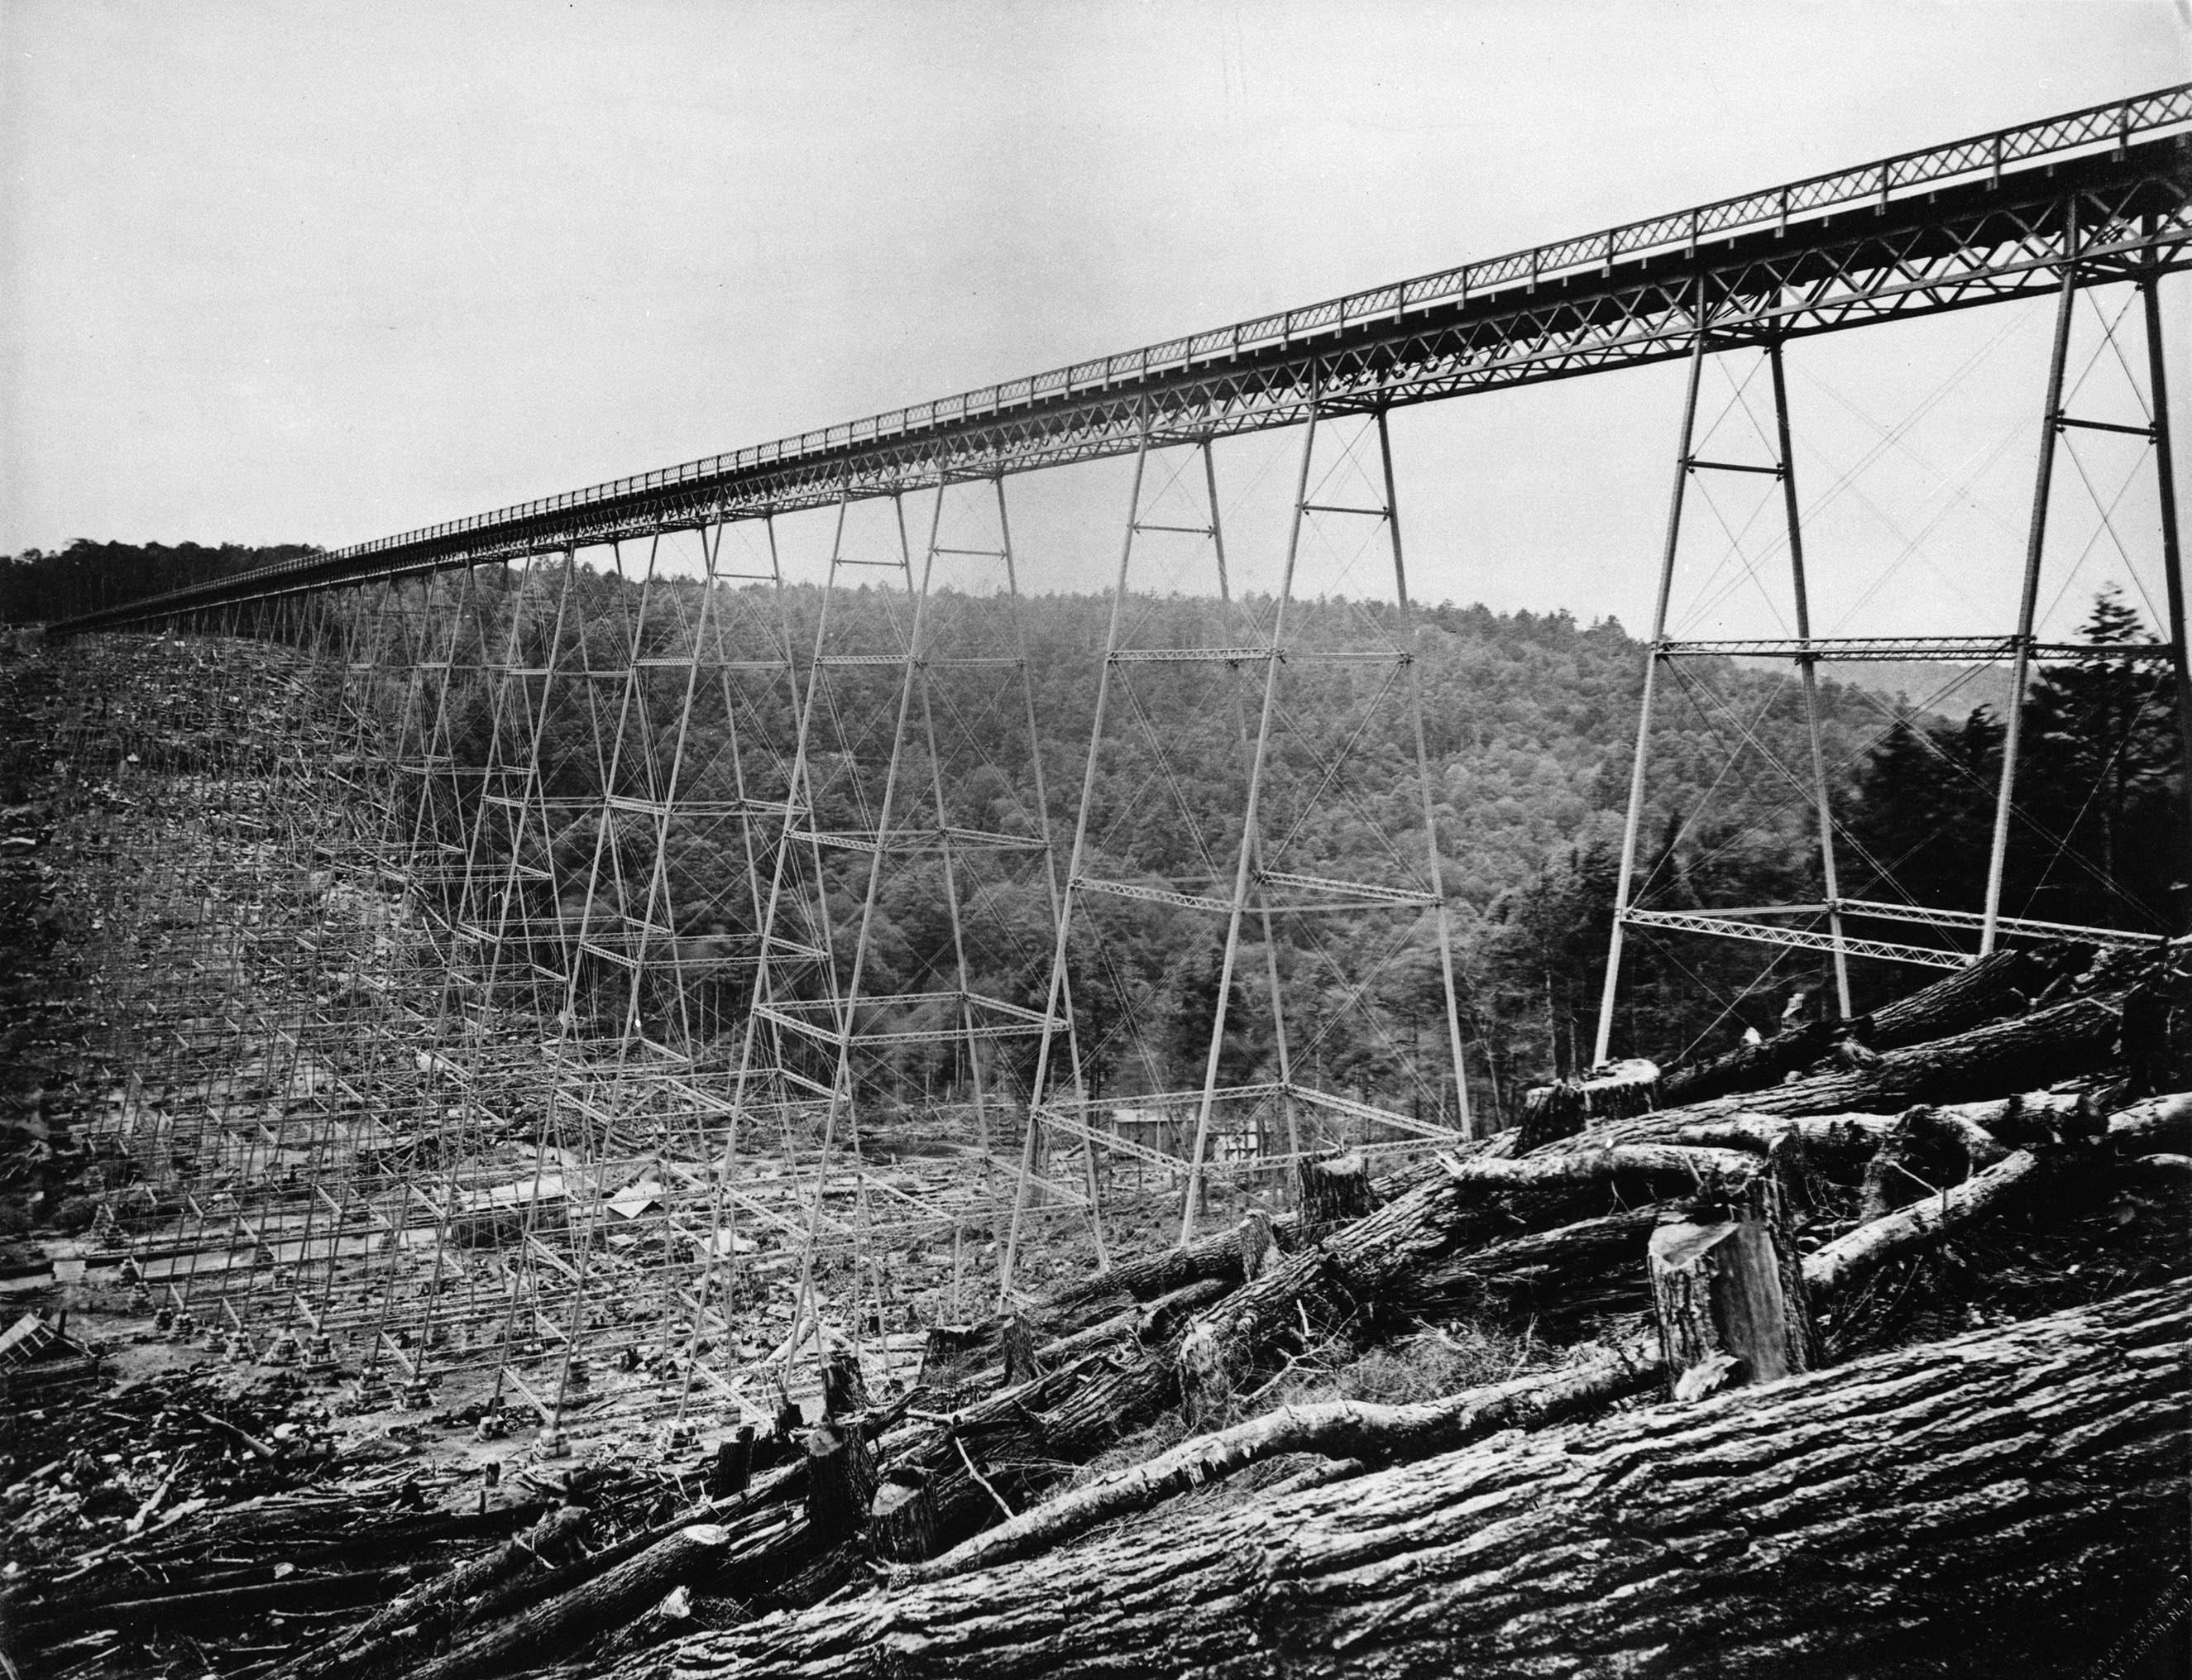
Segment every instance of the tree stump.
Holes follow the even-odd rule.
[[[1024,1315],[1015,1314],[1004,1320],[999,1334],[1006,1386],[1009,1387],[1034,1380],[1043,1373],[1036,1352],[1039,1339],[1036,1327]]]
[[[1180,1384],[1184,1405],[1190,1421],[1201,1428],[1224,1422],[1230,1415],[1234,1393],[1231,1373],[1224,1344],[1216,1328],[1207,1319],[1197,1323],[1183,1339],[1179,1354]]]
[[[937,1324],[928,1331],[922,1364],[916,1377],[916,1384],[947,1390],[965,1384],[986,1362],[994,1327],[986,1325]]]
[[[1301,1223],[1312,1227],[1350,1222],[1372,1212],[1376,1203],[1366,1157],[1357,1151],[1349,1151],[1299,1163],[1297,1168],[1297,1201]]]
[[[1521,1155],[1581,1130],[1585,1122],[1580,1083],[1560,1079],[1548,1085],[1531,1088],[1525,1094],[1514,1152]]]
[[[928,1476],[916,1467],[906,1467],[882,1482],[871,1502],[870,1529],[871,1541],[882,1556],[905,1563],[929,1557],[936,1549],[935,1504],[929,1490]]]
[[[1272,1223],[1267,1213],[1253,1209],[1242,1219],[1237,1229],[1243,1282],[1252,1282],[1276,1263],[1278,1256]]]
[[[1583,1129],[1590,1122],[1626,1118],[1652,1111],[1658,1103],[1660,1073],[1656,1063],[1639,1057],[1614,1062],[1595,1069],[1586,1080],[1562,1080],[1527,1091],[1514,1153],[1519,1155]]]
[[[869,1445],[860,1430],[827,1419],[809,1431],[806,1444],[808,1483],[806,1501],[808,1523],[824,1543],[832,1545],[853,1537],[865,1529],[876,1489],[876,1469]]]
[[[1790,1219],[1792,1180],[1801,1183],[1801,1169],[1783,1141],[1753,1179],[1723,1205],[1658,1226],[1647,1246],[1647,1270],[1673,1395],[1690,1400],[1723,1387],[1770,1381],[1811,1369],[1814,1347],[1808,1300]]]
[[[734,1440],[719,1443],[705,1488],[711,1497],[718,1498],[745,1493],[749,1484],[753,1466],[755,1429],[751,1424],[741,1425]]]
[[[832,1347],[824,1360],[822,1373],[822,1395],[825,1418],[830,1420],[846,1418],[866,1411],[870,1404],[858,1353],[850,1347]]]

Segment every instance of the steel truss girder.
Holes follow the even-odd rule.
[[[107,628],[231,602],[468,565],[1116,455],[1151,443],[1190,442],[1299,424],[1316,391],[1324,411],[1375,410],[1653,363],[1687,352],[1702,298],[1716,349],[1764,343],[2046,294],[2057,287],[2075,200],[2081,268],[2095,278],[2177,271],[2192,263],[2190,86],[2121,106],[2115,150],[1972,175],[1965,142],[1929,156],[1966,175],[1924,194],[1893,198],[1899,176],[1877,197],[1829,199],[1835,208],[1802,220],[1803,193],[1779,190],[1789,212],[1711,238],[1725,206],[1687,214],[1690,238],[1627,257],[1620,230],[1432,278],[1457,283],[1409,311],[1410,282],[1382,311],[1356,298],[1289,314],[1284,333],[1252,350],[1237,328],[1105,361],[1097,390],[1076,390],[1075,377],[1036,376],[1021,397],[979,394],[925,406],[929,420],[882,436],[888,417],[372,543],[85,616],[57,630]],[[2128,143],[2135,106],[2138,129],[2175,128],[2166,137]],[[2063,145],[2091,145],[2093,136],[2067,117]],[[1755,210],[1773,195],[1735,202]]]

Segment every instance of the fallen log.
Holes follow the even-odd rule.
[[[411,1671],[408,1680],[476,1680],[532,1662],[534,1658],[565,1651],[625,1624],[647,1608],[658,1604],[675,1586],[693,1585],[722,1564],[733,1540],[732,1530],[718,1525],[694,1523],[585,1584],[484,1632]]]
[[[2139,1155],[2159,1152],[2183,1153],[2192,1151],[2192,1092],[2179,1092],[2141,1101],[2108,1117],[2106,1136],[2110,1146],[2121,1154]]]
[[[690,1588],[682,1586],[672,1588],[661,1601],[597,1642],[591,1654],[596,1662],[614,1661],[698,1630],[701,1625],[696,1618]]]
[[[2192,1285],[2178,1284],[1689,1403],[1656,1404],[1595,1424],[1499,1440],[1329,1486],[1111,1528],[1065,1551],[695,1638],[614,1669],[616,1680],[759,1680],[796,1676],[1230,1674],[1714,1675],[1780,1680],[1792,1673],[1884,1675],[2087,1671],[2173,1580],[2192,1537],[2182,1378],[2192,1331]]]
[[[1146,1300],[1169,1294],[1194,1283],[1212,1279],[1235,1284],[1243,1280],[1242,1235],[1238,1227],[1216,1232],[1184,1247],[1121,1261],[1054,1294],[1046,1308],[1054,1323],[1092,1304],[1105,1304],[1125,1298]]]
[[[1742,1045],[1704,1061],[1675,1068],[1663,1075],[1659,1091],[1661,1108],[1681,1106],[1731,1094],[1778,1084],[1787,1074],[1809,1070],[1828,1054],[1840,1039],[1855,1033],[1862,1037],[1866,1023],[1862,1018],[1853,1020],[1837,1019],[1803,1023],[1757,1043]]]
[[[1756,1172],[1755,1157],[1737,1151],[1650,1144],[1586,1147],[1514,1158],[1438,1157],[1441,1165],[1455,1183],[1507,1191],[1552,1189],[1601,1181],[1687,1186],[1698,1193],[1723,1192]]]
[[[1920,1104],[1900,1116],[1865,1167],[1858,1213],[1860,1221],[1869,1223],[1922,1195],[1937,1192],[1944,1186],[1968,1176],[1969,1156],[1967,1137],[1951,1123],[1942,1120],[1935,1111]],[[1996,1160],[2009,1152],[1996,1146]]]
[[[2092,960],[2092,947],[2081,944],[2058,944],[2035,948],[2006,948],[1867,1015],[1803,1023],[1769,1038],[1668,1071],[1661,1078],[1660,1106],[1672,1108],[1778,1083],[1788,1075],[1813,1069],[1846,1040],[1881,1053],[1943,1038],[2026,1010],[2058,978],[2082,970]]]
[[[2039,946],[2005,948],[1870,1014],[1861,1037],[1872,1049],[1883,1052],[1946,1037],[2001,1018],[2021,1014],[2059,980],[2084,972],[2092,961],[2095,948],[2083,942],[2063,941]]]
[[[1535,1317],[1559,1323],[1608,1313],[1642,1311],[1647,1303],[1647,1282],[1641,1262],[1647,1238],[1667,1211],[1666,1204],[1656,1203],[1517,1237],[1428,1262],[1396,1282],[1391,1293],[1397,1307],[1424,1321],[1464,1317],[1514,1321]]]
[[[1938,1197],[1927,1197],[1882,1218],[1864,1224],[1807,1256],[1803,1267],[1807,1285],[1819,1297],[1832,1298],[1879,1267],[1938,1237],[1984,1216],[2028,1186],[2042,1169],[2043,1157],[2022,1150]]]
[[[1782,1136],[1797,1134],[1809,1154],[1824,1162],[1850,1163],[1868,1159],[1898,1123],[1899,1115],[1864,1111],[1792,1114],[1764,1111],[1751,1106],[1760,1099],[1744,1095],[1658,1111],[1557,1141],[1543,1152],[1551,1154],[1653,1144],[1764,1150]],[[2101,1129],[2088,1096],[2081,1093],[2039,1090],[1976,1101],[1931,1103],[1933,1111],[1961,1133],[1976,1166],[1990,1164],[2011,1148],[2098,1134]]]
[[[1744,1095],[1739,1105],[1750,1111],[1786,1115],[1824,1114],[1854,1111],[1899,1110],[1915,1103],[1959,1101],[2005,1095],[2102,1068],[2109,1060],[2120,1027],[2120,1008],[2096,998],[2077,997],[2043,1010],[1978,1027],[1950,1037],[1887,1052],[1873,1067],[1808,1074],[1779,1086]]]
[[[391,1569],[370,1571],[291,1575],[282,1580],[204,1590],[191,1589],[84,1607],[57,1606],[36,1619],[24,1617],[20,1634],[28,1649],[36,1651],[85,1629],[111,1628],[139,1637],[157,1631],[172,1633],[201,1629],[272,1612],[289,1613],[354,1606],[376,1601],[408,1577],[408,1570]]]
[[[1638,1337],[1573,1367],[1419,1403],[1396,1405],[1348,1401],[1284,1406],[1239,1425],[1190,1440],[1175,1449],[1064,1494],[968,1540],[940,1557],[893,1572],[893,1585],[934,1580],[1047,1551],[1101,1523],[1116,1519],[1266,1459],[1306,1452],[1371,1465],[1390,1464],[1447,1451],[1501,1430],[1539,1427],[1650,1387],[1663,1369],[1658,1350],[1648,1338]]]
[[[1045,1343],[1036,1350],[1038,1359],[1047,1367],[1110,1343],[1136,1340],[1150,1344],[1167,1338],[1184,1318],[1207,1307],[1228,1293],[1231,1285],[1224,1279],[1207,1279],[1187,1285],[1145,1305],[1138,1305],[1075,1334]]]
[[[445,1635],[465,1606],[480,1594],[534,1567],[559,1563],[585,1534],[589,1515],[585,1508],[566,1506],[499,1547],[454,1566],[390,1603],[380,1611],[334,1640],[306,1649],[297,1659],[277,1671],[274,1680],[326,1680],[400,1666],[415,1654],[430,1650]]]
[[[1363,1219],[1334,1231],[1232,1290],[1188,1327],[1178,1347],[1192,1350],[1198,1408],[1222,1414],[1235,1383],[1310,1331],[1359,1340],[1385,1321],[1380,1315],[1408,1311],[1413,1278],[1441,1260],[1512,1231],[1519,1222],[1505,1204],[1520,1195],[1556,1208],[1580,1191],[1602,1195],[1610,1181],[1602,1160],[1588,1157],[1578,1166],[1501,1161],[1521,1175],[1471,1178],[1481,1154],[1427,1167],[1424,1181]],[[1037,1379],[960,1409],[920,1436],[892,1442],[891,1468],[913,1473],[925,1489],[923,1523],[939,1545],[955,1544],[995,1518],[1000,1499],[1021,1510],[1054,1484],[1064,1469],[1094,1456],[1183,1397],[1183,1360],[1170,1342],[1155,1348],[1101,1346]],[[1755,1157],[1668,1149],[1641,1158],[1663,1181],[1693,1189],[1708,1180],[1724,1188],[1738,1169],[1756,1171]],[[1632,1250],[1627,1263],[1641,1278],[1641,1250]]]

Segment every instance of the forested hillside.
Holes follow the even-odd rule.
[[[1456,907],[1456,969],[1473,1100],[1480,1112],[1510,1114],[1524,1085],[1588,1061],[1611,917],[1644,649],[1618,623],[1442,604],[1419,614],[1415,647],[1443,883]],[[2162,931],[2183,925],[2187,855],[2166,673],[2102,654],[2043,671],[2027,700],[2025,811],[2013,837],[2004,906],[2010,913]],[[1818,901],[1822,896],[1800,689],[1792,671],[1684,660],[1663,682],[1639,852],[1638,901],[1668,909]],[[1978,908],[2003,727],[1986,706],[1957,720],[1908,712],[1875,690],[1823,679],[1818,700],[1847,895]],[[1322,1087],[1426,1112],[1447,1099],[1411,1069],[1436,1063],[1444,1000],[1427,917],[1329,918],[1270,964],[1257,945],[1241,964],[1220,1073],[1229,1082],[1272,1075],[1268,975],[1276,969],[1298,1067]],[[1084,874],[1224,897],[1232,871],[1246,772],[1224,743],[1261,690],[1261,670],[1139,665],[1128,694],[1096,765]],[[1267,781],[1264,867],[1347,880],[1421,879],[1424,820],[1411,728],[1392,668],[1299,659],[1286,669]],[[1147,900],[1108,899],[1069,955],[1086,1072],[1099,1094],[1199,1085],[1218,985],[1221,923]],[[642,916],[656,830],[640,815],[597,816],[616,724],[599,683],[562,682],[543,690],[539,757],[554,831],[513,839],[548,888],[529,913],[533,930]],[[1826,1002],[1825,963],[1814,954],[1641,932],[1630,942],[1614,1048],[1710,1050]],[[1025,648],[1050,831],[1061,871],[1080,797],[1110,601],[1087,594],[1025,600],[1015,631],[1003,601],[948,597],[931,609],[938,648]],[[950,824],[1008,837],[1037,831],[1026,714],[1012,676],[931,670],[938,762],[907,759],[897,809],[938,787]],[[759,931],[735,824],[675,819],[665,831],[666,905],[681,957],[720,976],[705,1020],[741,1020],[745,968],[723,959]],[[796,725],[788,689],[757,665],[702,688],[682,739],[682,799],[780,797]],[[1039,872],[980,851],[961,858],[958,883],[970,983],[988,994],[1040,1008],[1050,969],[1053,920]],[[607,672],[665,651],[696,618],[697,585],[659,584],[635,649],[636,584],[580,567],[562,619],[521,625],[518,654],[529,666]],[[895,667],[831,670],[807,769],[822,829],[871,823],[888,752]],[[950,991],[956,968],[941,860],[929,854],[885,872],[862,985],[867,997]],[[301,551],[78,546],[5,566],[12,596],[47,610]],[[804,678],[824,602],[819,589],[745,590],[715,615],[745,639],[716,643],[719,659],[788,653]],[[1293,603],[1286,641],[1305,651],[1363,637],[1407,640],[1388,609],[1329,599]],[[454,660],[478,672],[499,657],[522,591],[508,574],[482,573]],[[1232,645],[1209,600],[1148,597],[1131,605],[1141,641],[1156,646]],[[448,746],[459,764],[494,754],[494,685],[482,679],[450,689]],[[932,1044],[894,1052],[882,1083],[909,1101],[954,1093],[970,1071]],[[831,647],[893,647],[904,627],[888,591],[840,597]],[[831,932],[850,950],[869,866],[857,849],[826,861]],[[682,678],[639,686],[640,732],[676,739]],[[1925,970],[1858,964],[1859,1009],[1909,990]],[[2104,597],[2086,629],[2101,647],[2150,634],[2123,603]],[[598,1009],[622,1008],[623,980],[600,969],[586,988]],[[1239,622],[1263,622],[1268,602],[1225,609]],[[444,839],[462,842],[473,820],[453,809]],[[999,1071],[1016,1085],[1031,1071],[1021,1055]]]

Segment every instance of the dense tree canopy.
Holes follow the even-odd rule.
[[[703,615],[697,583],[659,583],[642,624],[632,582],[579,566],[557,612],[532,580],[482,568],[436,638],[455,677],[425,715],[423,688],[391,689],[380,719],[391,740],[460,766],[505,767],[427,782],[427,832],[460,848],[478,838],[517,864],[494,910],[517,941],[618,923],[665,928],[688,980],[630,989],[607,954],[583,955],[584,1009],[686,1011],[680,1031],[707,1037],[740,1020],[764,907],[766,862],[735,805],[785,797],[799,705],[781,660],[806,684],[823,598],[814,588],[723,590]],[[1322,599],[1294,603],[1288,641],[1310,649],[1367,635],[1413,647],[1441,882],[1454,909],[1454,980],[1476,1106],[1510,1111],[1523,1085],[1588,1062],[1611,923],[1643,649],[1618,623],[1441,604],[1420,613],[1412,643],[1389,608]],[[1095,595],[1027,599],[1013,630],[1001,600],[950,596],[931,609],[964,647],[1026,648],[1034,744],[1016,671],[973,662],[928,673],[938,757],[910,757],[893,795],[900,822],[945,820],[998,841],[958,853],[956,880],[970,987],[1030,1008],[1042,1005],[1053,949],[1049,889],[1009,843],[1048,821],[1060,868],[1076,814],[1110,603]],[[2004,905],[2012,914],[2141,929],[2182,926],[2188,859],[2166,670],[2106,651],[2146,637],[2129,608],[2104,597],[2085,630],[2096,652],[2041,671],[2025,700],[2022,791]],[[1654,734],[1634,896],[1660,909],[1817,902],[1823,895],[1800,688],[1790,670],[1692,660],[1670,668]],[[1292,1066],[1317,1086],[1428,1113],[1452,1094],[1419,1071],[1440,1064],[1446,989],[1428,917],[1297,917],[1269,951],[1254,924],[1233,977],[1219,1077],[1241,1083],[1276,1076],[1270,987],[1283,998]],[[1223,898],[1230,889],[1261,666],[1156,662],[1115,669],[1113,720],[1092,778],[1086,876]],[[1818,703],[1846,895],[1978,909],[2004,729],[1991,710],[1944,719],[1849,683],[1823,679]],[[1285,670],[1263,806],[1264,866],[1334,880],[1424,883],[1425,815],[1396,666],[1300,660]],[[1091,897],[1067,959],[1084,1074],[1097,1094],[1199,1085],[1217,1000],[1223,922],[1144,897]],[[1830,996],[1819,954],[1640,931],[1625,961],[1615,1053],[1715,1050]],[[818,829],[857,832],[876,820],[897,670],[853,662],[827,671],[807,765]],[[47,614],[305,551],[82,545],[7,563],[8,609]],[[884,869],[864,959],[865,996],[951,992],[958,969],[940,858],[924,851]],[[1149,646],[1222,645],[1208,600],[1149,596],[1133,611]],[[909,1100],[951,1092],[970,1075],[955,1049],[898,1049],[875,1075]],[[827,933],[850,951],[872,854],[851,848],[825,858]],[[891,645],[896,598],[880,589],[839,597],[829,646]],[[706,682],[688,685],[671,654],[702,620],[716,624]],[[1909,989],[1921,970],[1858,965],[1858,1008]],[[528,676],[498,691],[494,666],[619,675],[619,683]],[[1006,1044],[995,1076],[1025,1089],[1032,1046]],[[632,654],[656,660],[621,697]],[[673,815],[639,814],[670,791]],[[538,763],[532,793],[511,767]]]
[[[139,597],[212,580],[231,574],[317,552],[311,545],[290,544],[254,547],[228,543],[208,548],[194,543],[135,545],[78,539],[50,554],[34,548],[0,559],[0,622],[23,624],[55,621]]]

